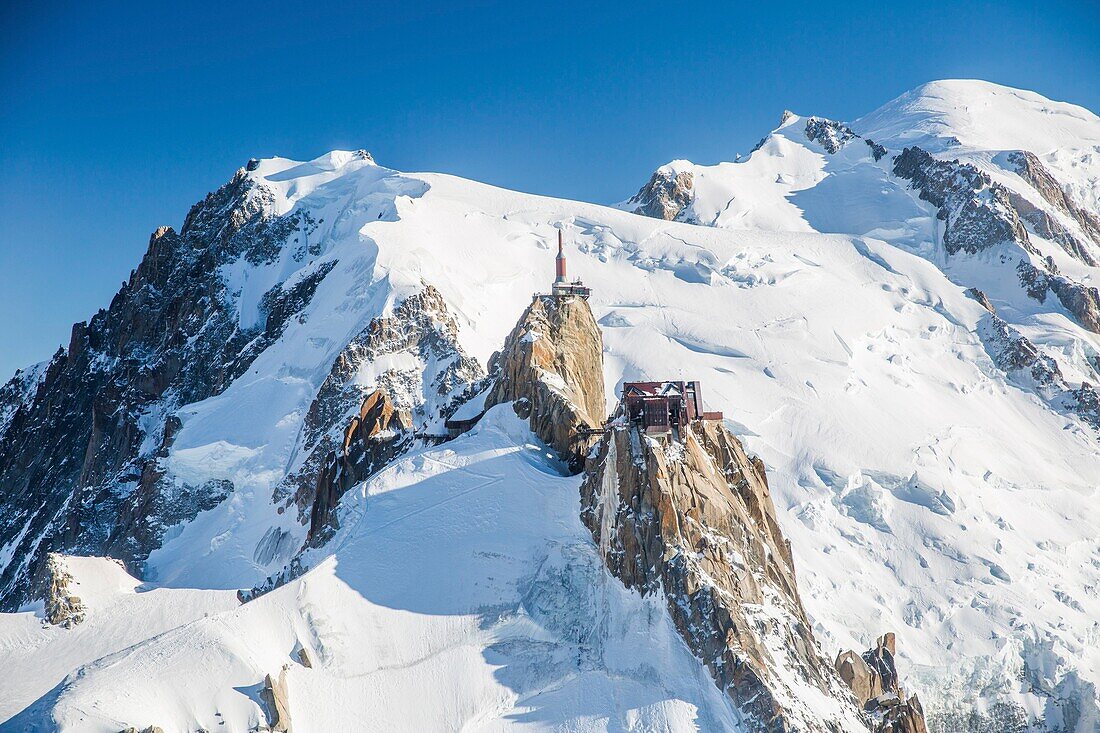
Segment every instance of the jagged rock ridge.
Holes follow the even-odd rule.
[[[428,284],[419,292],[404,299],[391,313],[374,319],[342,349],[314,399],[305,418],[303,444],[307,456],[298,470],[287,476],[276,490],[276,499],[295,504],[302,518],[309,517],[308,541],[315,546],[321,544],[334,527],[334,507],[343,493],[413,445],[417,433],[438,437],[443,421],[484,377],[484,369],[458,344],[458,325],[437,289]],[[383,370],[368,387],[357,381],[360,371],[401,354],[416,354],[417,366],[396,366]]]
[[[333,263],[325,261],[287,288],[278,283],[264,295],[258,323],[244,328],[220,268],[239,259],[252,263],[269,263],[295,232],[308,230],[313,224],[306,213],[279,217],[271,212],[272,194],[240,170],[228,183],[191,208],[179,233],[166,226],[154,232],[142,261],[106,308],[88,322],[75,324],[68,349],[59,350],[37,378],[37,387],[16,405],[0,438],[0,544],[14,543],[0,578],[1,607],[9,609],[42,592],[43,564],[47,552],[108,554],[138,565],[158,544],[164,527],[190,518],[223,500],[231,488],[225,481],[193,486],[163,485],[159,459],[171,444],[175,425],[174,408],[222,392],[279,335],[289,319],[304,306]],[[18,374],[3,390],[12,394],[34,381]]]
[[[627,586],[646,594],[664,592],[671,617],[690,648],[709,669],[717,685],[744,711],[752,731],[827,731],[862,727],[829,663],[821,657],[798,592],[790,549],[777,523],[762,462],[747,455],[738,440],[719,422],[699,421],[684,430],[681,438],[646,436],[635,427],[619,422],[609,431],[591,460],[582,489],[582,518],[601,547],[609,570]],[[808,710],[803,697],[808,688],[836,703],[827,713]]]
[[[875,646],[861,655],[851,651],[842,652],[837,658],[835,666],[842,679],[854,693],[858,701],[870,715],[876,733],[928,733],[923,709],[917,695],[907,696],[901,686],[895,660],[896,652],[896,641],[894,633],[887,633],[876,640]]]

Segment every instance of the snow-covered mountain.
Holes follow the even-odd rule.
[[[895,631],[906,689],[918,691],[933,731],[1094,731],[1100,724],[1096,686],[1100,678],[1100,467],[1097,323],[1100,119],[1083,109],[982,82],[938,82],[918,88],[851,125],[788,115],[746,160],[714,166],[669,163],[622,209],[521,194],[441,174],[401,173],[376,165],[367,153],[335,152],[306,163],[276,158],[251,162],[190,212],[179,232],[160,228],[127,285],[49,361],[21,372],[0,391],[0,557],[3,585],[0,646],[11,679],[0,699],[2,730],[119,730],[127,726],[242,731],[270,722],[268,690],[282,690],[296,730],[744,730],[755,726],[658,595],[641,595],[601,547],[580,477],[508,405],[496,404],[471,432],[444,442],[444,419],[472,415],[491,393],[491,362],[535,293],[550,287],[557,230],[564,230],[570,269],[594,289],[589,303],[602,332],[606,412],[627,379],[700,379],[705,402],[763,463],[779,529],[790,542],[801,604],[823,655],[872,647],[884,631]],[[825,694],[797,714],[848,721],[846,703]],[[47,553],[111,556],[123,560],[59,559],[73,578],[60,590]],[[802,656],[767,649],[781,687]],[[83,615],[71,629],[38,618]],[[779,624],[771,599],[760,614]]]

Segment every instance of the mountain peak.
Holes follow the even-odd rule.
[[[1041,155],[1056,149],[1069,149],[1100,144],[1100,118],[1086,108],[1063,102],[1053,101],[1037,93],[980,80],[952,79],[928,82],[908,91],[851,124],[855,131],[888,147],[919,146],[935,154],[955,147],[996,150],[1029,150]]]

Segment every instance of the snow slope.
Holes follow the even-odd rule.
[[[500,730],[733,730],[737,715],[681,642],[660,600],[629,593],[606,572],[577,513],[579,477],[563,477],[558,464],[505,405],[494,409],[473,432],[439,448],[414,453],[386,468],[344,501],[347,530],[333,538],[328,556],[306,575],[248,604],[191,623],[91,665],[31,711],[10,721],[4,730],[119,730],[127,725],[158,725],[167,730],[249,730],[262,723],[258,680],[288,664],[289,707],[295,730],[477,731]],[[312,666],[303,666],[298,650],[304,648]]]
[[[233,592],[192,589],[158,589],[147,585],[129,575],[119,564],[104,558],[65,557],[64,561],[75,580],[69,590],[80,598],[86,609],[86,620],[70,629],[47,625],[41,622],[41,607],[14,614],[0,614],[0,656],[4,661],[4,694],[0,696],[0,719],[8,719],[62,682],[69,673],[80,667],[186,624],[236,607],[237,601]],[[19,730],[13,723],[9,728]]]
[[[604,329],[607,386],[638,378],[699,378],[705,398],[766,463],[783,530],[792,543],[803,597],[825,652],[866,648],[882,631],[897,631],[908,682],[935,716],[1012,702],[1058,726],[1073,702],[1087,727],[1100,673],[1100,552],[1096,540],[1100,447],[1094,430],[1058,411],[998,369],[977,332],[989,314],[938,266],[928,208],[873,164],[816,151],[789,121],[745,162],[698,170],[695,218],[714,227],[657,221],[610,208],[511,192],[441,174],[400,174],[339,151],[308,163],[267,159],[248,175],[273,192],[272,214],[308,210],[318,225],[308,236],[313,257],[299,263],[286,251],[272,263],[226,268],[243,323],[256,317],[258,299],[272,285],[334,263],[304,310],[244,374],[219,395],[180,409],[181,427],[164,466],[183,482],[232,479],[235,491],[221,505],[174,529],[148,561],[147,578],[168,589],[247,589],[281,569],[306,536],[297,514],[271,495],[281,480],[303,465],[302,420],[347,339],[428,283],[439,290],[459,321],[462,347],[485,364],[535,292],[550,282],[556,229],[565,228],[570,269],[595,290],[590,304]],[[408,455],[344,499],[344,532],[312,559],[314,570],[264,597],[95,662],[56,689],[56,674],[13,697],[13,711],[54,689],[8,727],[55,718],[64,730],[116,730],[124,724],[244,730],[254,719],[263,674],[276,673],[299,643],[318,653],[320,665],[288,671],[297,730],[325,730],[357,720],[395,720],[388,698],[416,717],[409,728],[637,730],[735,729],[734,714],[689,658],[659,608],[608,584],[578,520],[577,479],[562,479],[516,425],[498,414],[473,436]],[[1098,345],[1063,313],[1031,311],[1012,318],[1082,373]],[[800,199],[859,164],[849,208]],[[814,222],[834,208],[836,217],[885,212],[821,235]],[[561,585],[602,589],[603,598],[559,591]],[[258,551],[269,537],[280,536],[276,553]],[[548,574],[555,590],[530,594]]]
[[[948,153],[952,156],[970,153],[980,156],[983,151],[1028,150],[1039,156],[1076,198],[1093,211],[1100,209],[1100,120],[1095,113],[1076,105],[1050,100],[1036,93],[977,80],[945,80],[928,83],[906,93],[853,123],[855,131],[893,150],[916,144],[934,154]]]

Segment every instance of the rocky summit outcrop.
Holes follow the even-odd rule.
[[[664,592],[669,613],[688,646],[705,664],[718,687],[728,694],[744,714],[752,731],[819,731],[860,730],[864,724],[830,664],[820,654],[798,592],[790,547],[779,529],[762,461],[748,456],[739,441],[719,422],[697,421],[681,432],[680,441],[670,436],[650,437],[618,418],[589,461],[586,477],[581,487],[582,519],[591,531],[612,574],[644,595]],[[830,713],[811,710],[804,701],[825,696],[835,701]]]
[[[650,180],[627,203],[633,206],[633,213],[670,221],[679,219],[692,202],[694,182],[694,176],[690,170],[677,171],[668,165],[655,171]]]
[[[88,321],[74,324],[68,348],[60,349],[49,362],[17,376],[0,391],[0,545],[8,549],[0,573],[0,607],[8,611],[45,592],[45,559],[50,552],[108,555],[125,560],[135,571],[161,540],[166,527],[188,519],[222,501],[231,487],[228,481],[166,486],[160,462],[180,424],[173,410],[222,392],[281,333],[291,318],[305,306],[334,263],[305,259],[318,253],[305,247],[293,254],[302,268],[293,282],[275,284],[263,295],[255,323],[243,324],[236,304],[240,295],[225,279],[222,268],[240,260],[259,265],[272,262],[293,234],[310,231],[316,226],[306,213],[278,216],[273,210],[273,193],[240,169],[231,181],[191,208],[179,232],[165,226],[153,232],[145,256],[108,305]]]
[[[47,557],[46,567],[49,580],[45,600],[45,618],[48,623],[66,628],[71,628],[84,621],[86,614],[85,606],[79,597],[70,592],[70,585],[73,581],[73,577],[66,567],[63,556],[51,552]]]
[[[919,197],[937,207],[937,216],[944,224],[943,245],[948,254],[968,253],[975,254],[1000,243],[1016,243],[1029,253],[1037,254],[1030,241],[1026,228],[1011,203],[1009,190],[992,180],[989,175],[971,164],[937,159],[919,147],[908,147],[894,158],[893,171],[895,175],[908,181],[919,193]]]
[[[494,382],[485,402],[486,409],[498,404],[512,402],[518,415],[529,420],[533,432],[558,452],[575,471],[583,466],[588,442],[582,431],[603,426],[605,411],[601,332],[585,299],[575,296],[536,296],[505,341],[504,348],[491,357],[489,372]]]
[[[907,697],[900,684],[895,662],[896,642],[894,633],[888,633],[877,639],[874,647],[861,655],[851,651],[842,652],[837,658],[835,667],[841,678],[848,686],[871,719],[875,733],[928,733],[923,709],[916,694]]]

